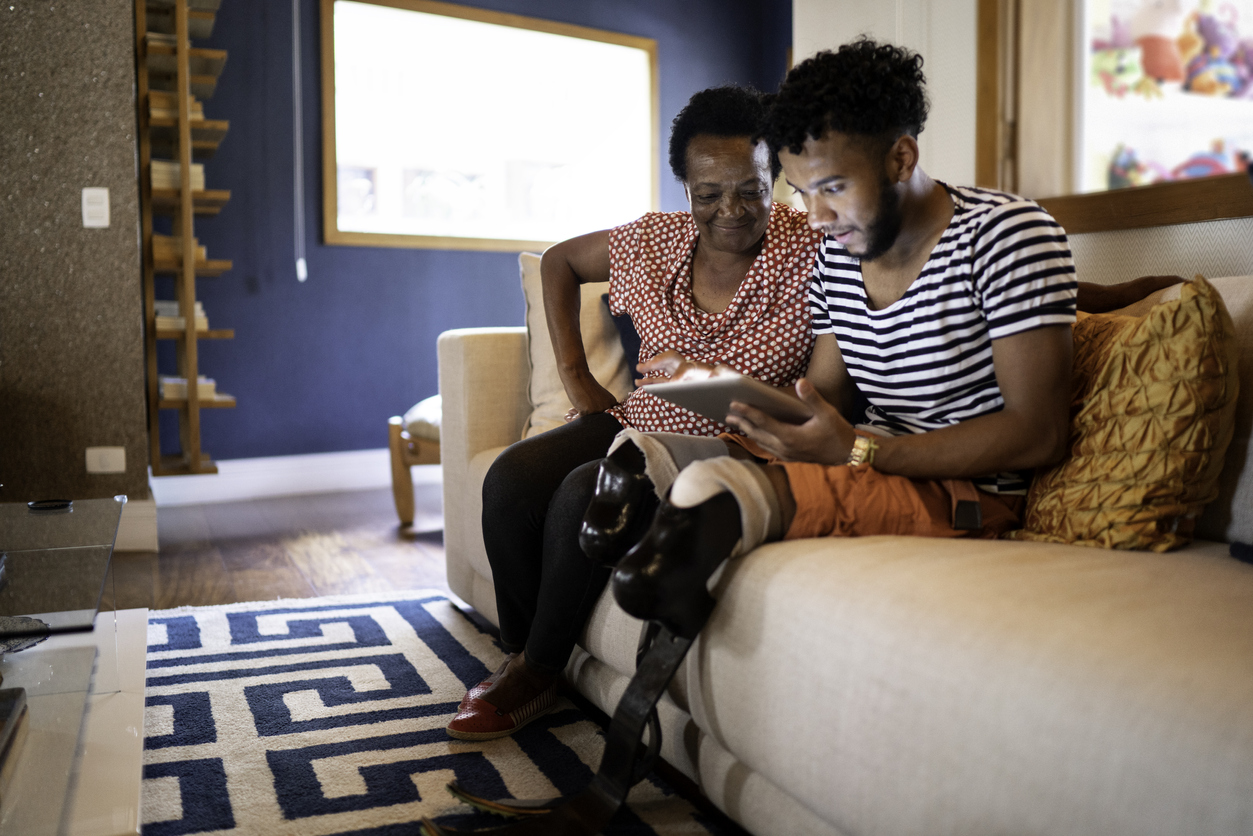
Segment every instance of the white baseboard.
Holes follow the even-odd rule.
[[[114,547],[115,551],[158,551],[157,504],[155,499],[151,498],[146,500],[128,500],[123,507]]]
[[[151,477],[150,482],[157,507],[238,501],[271,497],[382,488],[391,486],[389,450],[385,448],[367,450],[217,461],[219,473],[202,475]],[[415,485],[439,484],[443,479],[440,465],[418,465],[411,469]]]

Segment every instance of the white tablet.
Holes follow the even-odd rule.
[[[796,396],[747,376],[728,374],[700,380],[646,384],[642,387],[645,392],[687,408],[717,422],[725,422],[731,401],[737,401],[751,405],[781,421],[794,424],[803,423],[813,416],[811,409]]]

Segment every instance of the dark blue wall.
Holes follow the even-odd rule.
[[[235,328],[235,340],[200,342],[201,370],[239,400],[236,409],[202,411],[203,445],[215,459],[228,459],[386,447],[386,418],[437,392],[436,338],[446,328],[523,324],[524,309],[515,254],[328,246],[321,242],[321,127],[318,2],[302,0],[303,103],[308,282],[298,284],[293,265],[291,5],[287,0],[223,0],[212,39],[196,44],[230,51],[215,97],[204,104],[207,117],[230,120],[230,131],[216,156],[206,165],[208,187],[230,189],[233,196],[218,218],[197,219],[197,234],[212,258],[232,258],[235,269],[216,279],[199,280],[199,294],[213,326]],[[791,0],[482,0],[471,5],[653,38],[658,41],[663,150],[670,121],[694,91],[725,82],[750,83],[773,90],[784,72],[791,27]],[[663,152],[662,209],[686,209],[682,190],[665,169]],[[163,447],[177,447],[176,427],[163,422]]]

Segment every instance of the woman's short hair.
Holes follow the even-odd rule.
[[[673,120],[669,148],[669,164],[674,175],[680,182],[687,182],[687,150],[691,140],[701,134],[723,137],[743,136],[755,141],[760,138],[769,103],[769,97],[754,88],[728,85],[698,91]],[[779,171],[778,158],[771,154],[772,176],[777,178]]]
[[[828,130],[891,142],[905,134],[915,137],[923,130],[928,111],[922,56],[903,48],[864,37],[831,51],[820,52],[792,69],[774,97],[762,132],[773,153],[785,149],[794,154],[800,153],[807,138],[819,139]]]

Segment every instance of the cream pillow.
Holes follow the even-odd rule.
[[[545,316],[540,270],[541,257],[533,253],[522,253],[519,258],[522,286],[526,303],[526,318],[530,372],[528,392],[532,411],[522,437],[527,438],[565,424],[564,417],[571,405],[557,372],[556,363]],[[624,355],[619,335],[602,297],[608,290],[608,283],[584,284],[581,289],[580,329],[591,372],[596,379],[621,401],[634,388],[629,365]]]
[[[436,442],[440,441],[440,429],[442,417],[442,397],[437,394],[421,401],[412,407],[403,417],[403,424],[406,430],[414,437]]]

